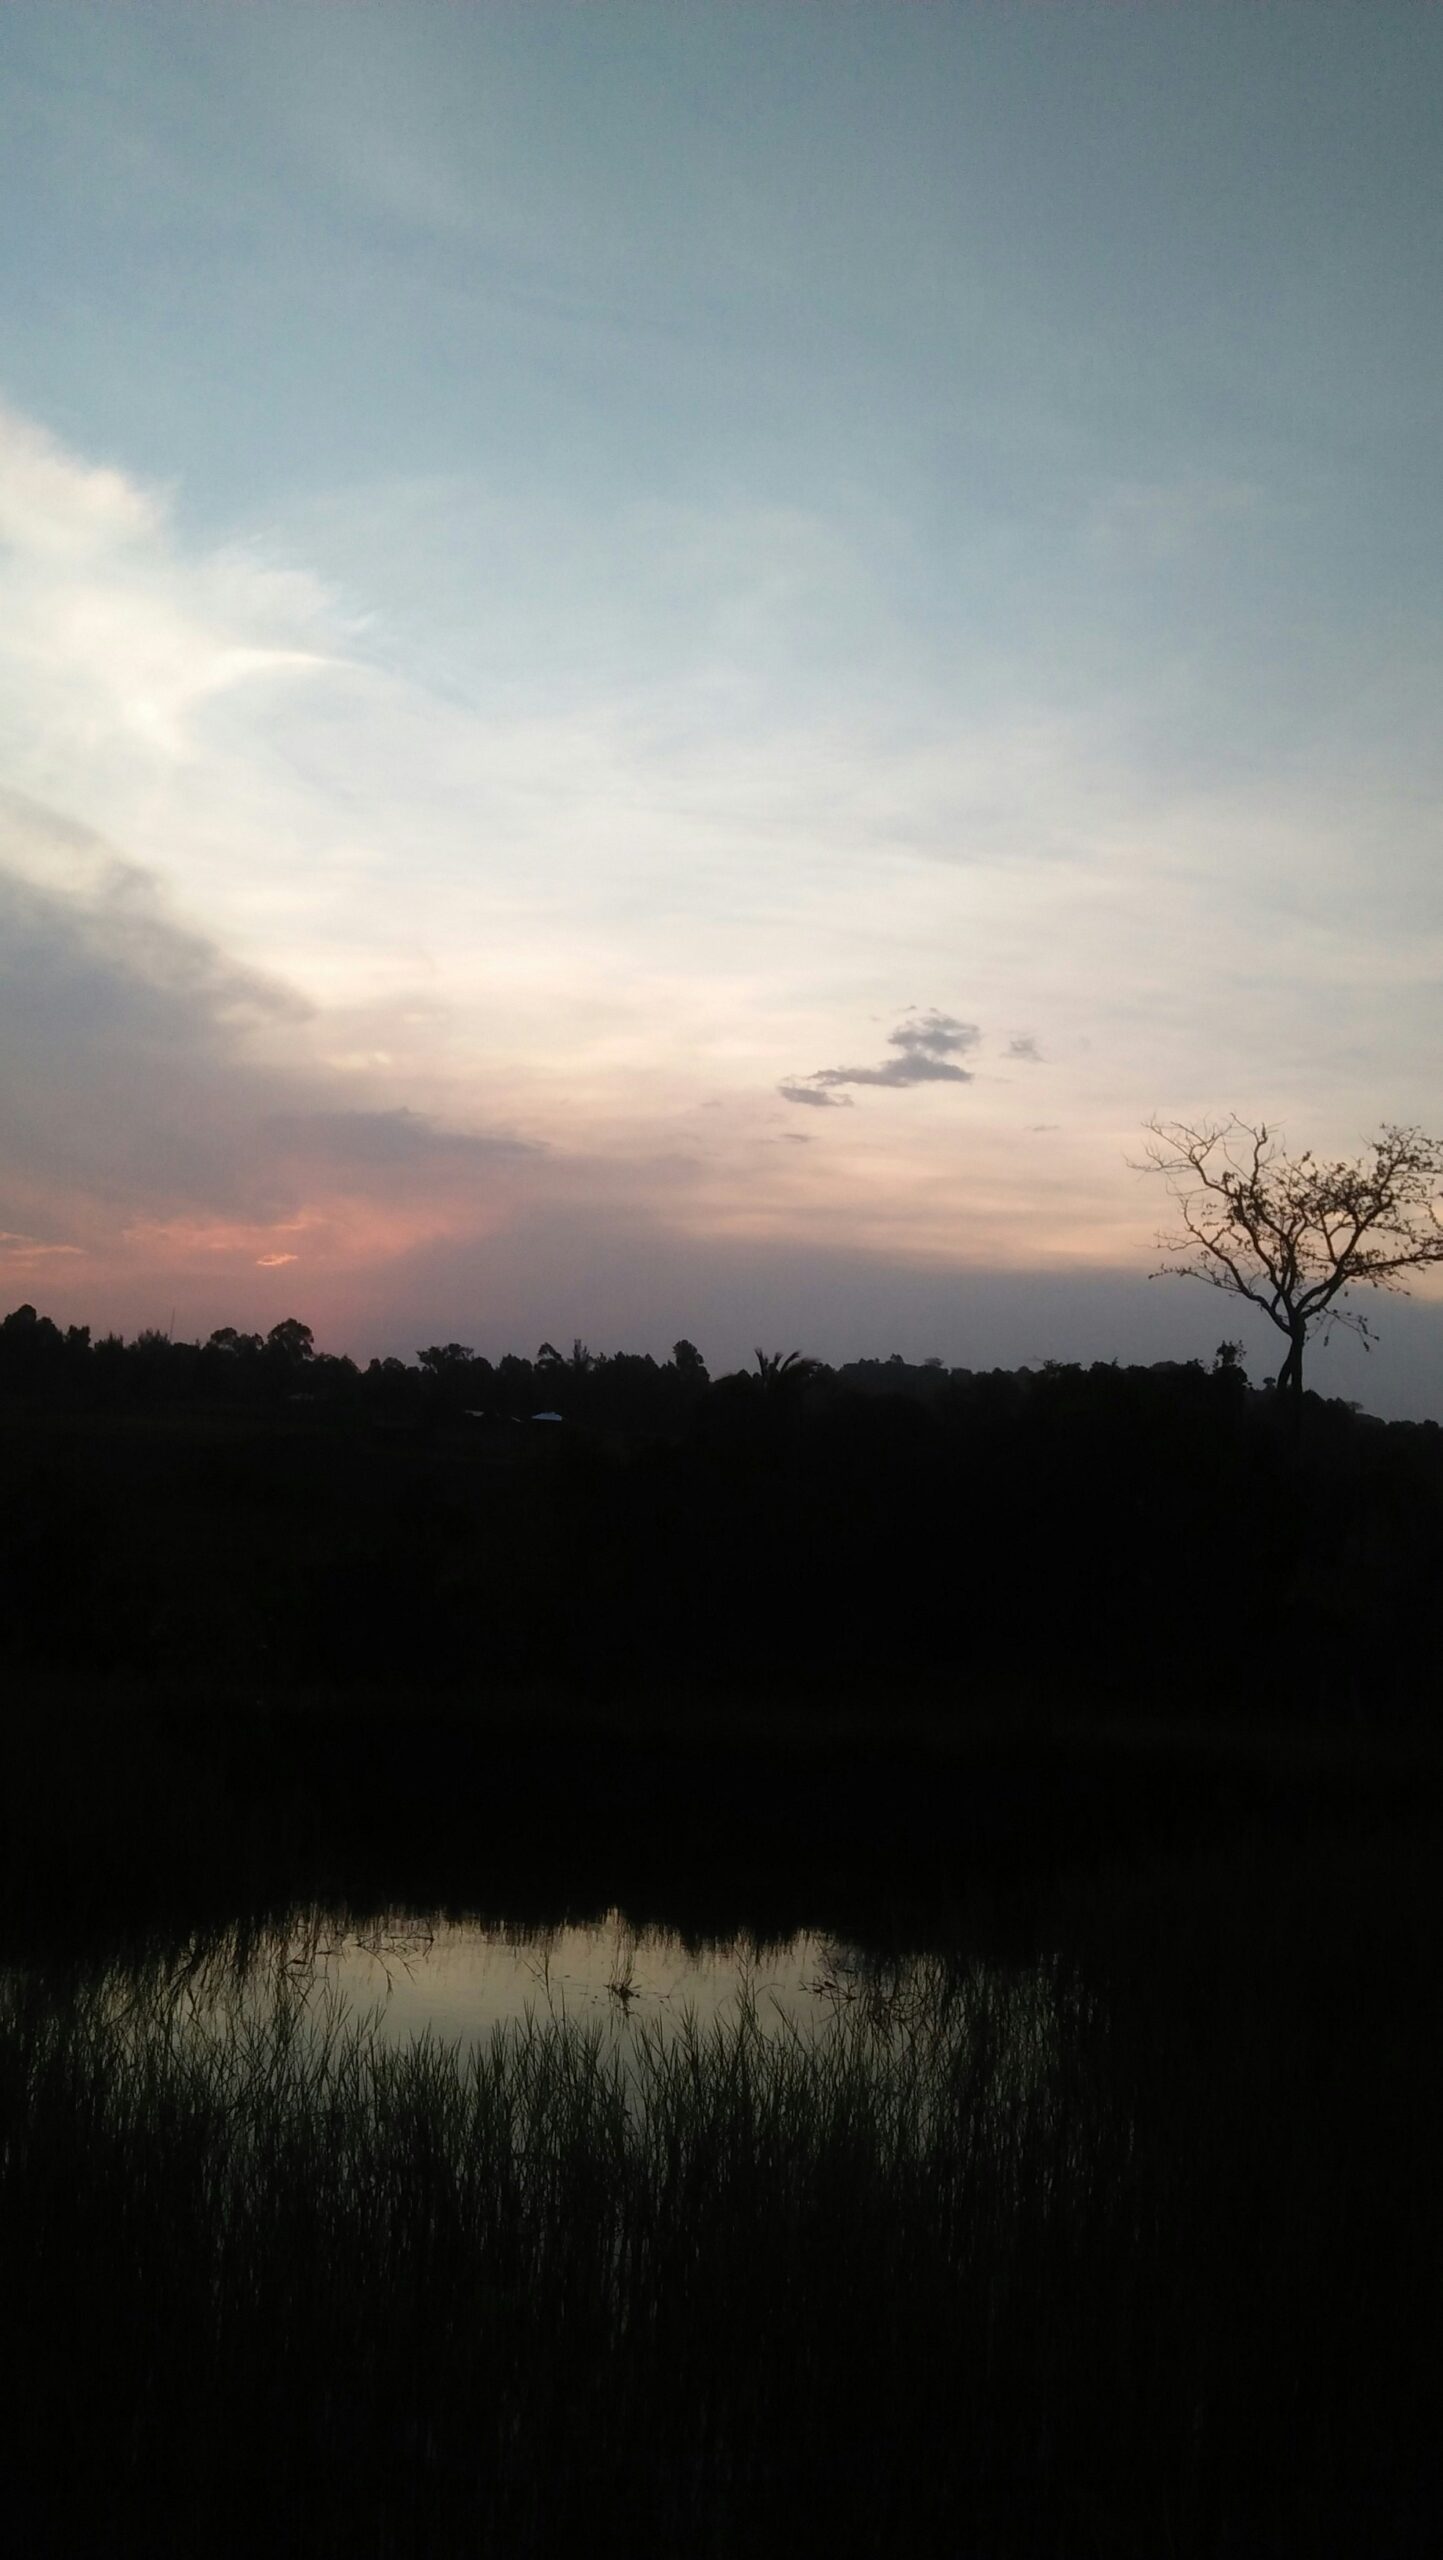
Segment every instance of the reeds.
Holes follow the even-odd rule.
[[[820,2032],[776,2031],[745,2000],[726,2027],[663,2036],[636,2021],[620,2039],[545,2013],[464,2055],[430,2040],[389,2048],[367,2024],[288,1995],[185,1996],[173,1972],[59,1992],[16,1976],[0,2008],[0,2282],[19,2375],[7,2398],[9,2508],[27,2551],[438,2555],[818,2553],[990,2560],[1431,2549],[1439,2238],[1419,1973],[1382,1980],[1376,1958],[1396,1927],[1359,1928],[1376,1868],[1337,1913],[1226,1932],[1190,1879],[1188,1939],[1118,1925],[1107,1973],[1058,1956],[1016,1967],[922,1964],[902,1997],[856,2001]]]

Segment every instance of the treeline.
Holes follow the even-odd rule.
[[[201,1344],[147,1329],[128,1341],[116,1333],[94,1338],[88,1326],[60,1327],[26,1303],[0,1321],[0,1404],[54,1411],[262,1410],[288,1404],[414,1424],[450,1419],[497,1423],[556,1417],[602,1429],[645,1433],[683,1428],[712,1380],[703,1355],[690,1340],[678,1340],[665,1363],[646,1353],[594,1353],[578,1338],[566,1353],[544,1342],[533,1359],[509,1353],[496,1362],[455,1341],[418,1350],[414,1362],[374,1357],[363,1368],[347,1356],[318,1351],[310,1326],[290,1317],[261,1335],[223,1326]],[[909,1365],[899,1354],[832,1367],[813,1359],[758,1351],[756,1370],[716,1382],[726,1388],[796,1395],[802,1387],[934,1398],[952,1382],[970,1380],[971,1370],[947,1370],[939,1359]]]
[[[702,1356],[689,1342],[678,1342],[669,1363],[634,1354],[594,1355],[578,1342],[567,1357],[546,1343],[532,1360],[509,1354],[496,1363],[455,1342],[418,1351],[416,1362],[373,1358],[363,1369],[348,1357],[317,1350],[311,1328],[291,1317],[262,1335],[224,1326],[203,1342],[175,1341],[154,1329],[127,1341],[115,1333],[94,1339],[88,1326],[63,1329],[25,1304],[0,1321],[0,1402],[53,1411],[266,1410],[289,1404],[394,1421],[423,1422],[451,1417],[523,1421],[544,1410],[624,1429],[664,1428],[680,1422],[709,1377]]]
[[[1431,1424],[1386,1424],[1309,1396],[1298,1435],[1225,1345],[1215,1363],[976,1372],[871,1360],[833,1370],[792,1355],[713,1382],[696,1347],[679,1342],[669,1361],[555,1350],[492,1364],[456,1344],[364,1368],[317,1352],[306,1327],[289,1320],[262,1339],[221,1331],[205,1344],[91,1338],[21,1309],[0,1324],[0,1659],[35,1669],[277,1690],[365,1682],[452,1693],[538,1685],[566,1691],[855,1695],[992,1713],[1013,1696],[1288,1720],[1327,1711],[1372,1720],[1437,1716],[1430,1601],[1443,1573],[1443,1433]]]

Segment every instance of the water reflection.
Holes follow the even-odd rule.
[[[809,2035],[859,2011],[892,2020],[920,1993],[919,1960],[887,1957],[808,1931],[781,1942],[748,1936],[697,1943],[660,1928],[636,1926],[617,1910],[592,1923],[522,1929],[502,1921],[391,1910],[366,1917],[314,1907],[294,1912],[278,1930],[199,1937],[157,1968],[189,2018],[259,2015],[279,2001],[299,2002],[319,2019],[362,2018],[381,2043],[400,2045],[426,2034],[463,2052],[487,2042],[497,2028],[550,2019],[586,2027],[608,2048],[624,2049],[641,2034],[664,2039],[685,2031],[709,2032],[745,2017],[763,2034]]]

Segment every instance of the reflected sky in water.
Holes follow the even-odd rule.
[[[812,2028],[863,2000],[891,2001],[902,1996],[906,1969],[877,1961],[825,1937],[804,1933],[783,1944],[760,1945],[748,1938],[699,1948],[662,1929],[638,1929],[617,1912],[596,1923],[524,1933],[497,1923],[389,1913],[366,1922],[308,1914],[275,1951],[291,1980],[318,2003],[342,2002],[351,2014],[372,2015],[384,2040],[401,2042],[428,2031],[448,2043],[473,2044],[507,2021],[562,2016],[621,2040],[640,2023],[666,2032],[693,2018],[703,2030],[751,2005],[762,2029]]]

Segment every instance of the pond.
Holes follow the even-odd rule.
[[[587,2549],[614,2510],[634,2551],[950,2552],[982,2500],[991,2551],[1169,2548],[1179,2515],[1240,2519],[1233,2550],[1375,2550],[1370,2517],[1406,2509],[1393,2552],[1435,2549],[1437,2247],[1427,2213],[1440,2134],[1436,2051],[1420,2025],[1436,2007],[1438,1838],[1433,1824],[1331,1838],[1318,1829],[1088,1872],[1000,1917],[981,1894],[934,1929],[798,1888],[791,1931],[737,1895],[714,1929],[664,1905],[515,1898],[486,1871],[473,1900],[337,1880],[261,1907],[57,1939],[0,1969],[1,2226],[23,2492],[45,2523],[78,2462],[151,2512],[107,2548],[215,2550],[217,2515],[241,2514],[228,2550],[429,2553]],[[76,2531],[20,2534],[27,2550],[98,2548],[91,2516]]]
[[[591,1922],[525,1928],[494,1919],[393,1910],[365,1916],[315,1906],[294,1911],[284,1927],[255,1936],[240,1932],[197,1938],[157,1961],[181,2006],[196,2014],[229,2009],[237,1995],[253,2013],[282,1998],[299,2001],[319,2019],[364,2022],[383,2044],[403,2044],[425,2034],[464,2051],[511,2023],[565,2021],[595,2031],[604,2047],[625,2047],[641,2029],[666,2038],[693,2026],[704,2033],[746,2018],[761,2034],[809,2034],[848,2014],[885,2015],[905,2006],[917,1980],[917,1964],[806,1931],[779,1942],[748,1936],[697,1942],[660,1927],[638,1926],[616,1909]]]

